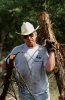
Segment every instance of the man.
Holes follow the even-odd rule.
[[[54,50],[52,50],[52,46],[51,46],[49,55],[46,48],[47,47],[42,47],[41,45],[37,44],[36,40],[37,36],[37,32],[36,31],[38,28],[35,29],[33,25],[29,22],[23,22],[22,26],[21,27],[21,36],[22,36],[25,43],[21,45],[17,46],[11,51],[10,55],[13,54],[17,54],[15,60],[14,59],[15,63],[15,66],[17,71],[16,74],[17,81],[19,89],[19,98],[20,96],[19,100],[50,100],[49,87],[48,79],[47,76],[46,71],[50,72],[54,69],[55,63],[55,61]],[[21,84],[20,80],[21,78],[19,77],[22,77],[22,81],[23,81]]]

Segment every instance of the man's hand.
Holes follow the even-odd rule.
[[[45,45],[49,53],[50,52],[55,52],[55,42],[48,39],[46,41],[46,45]]]

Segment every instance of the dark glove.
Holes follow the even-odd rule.
[[[46,47],[49,53],[50,52],[55,52],[55,42],[48,39],[46,41]]]

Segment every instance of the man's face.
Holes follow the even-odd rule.
[[[34,47],[36,44],[36,40],[37,34],[38,33],[34,32],[28,35],[23,36],[23,38],[25,42],[27,45],[27,46],[32,47]]]

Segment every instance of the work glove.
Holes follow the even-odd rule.
[[[55,52],[55,42],[51,40],[47,39],[46,42],[46,46],[45,44],[47,51],[48,49],[49,54],[51,52]]]

